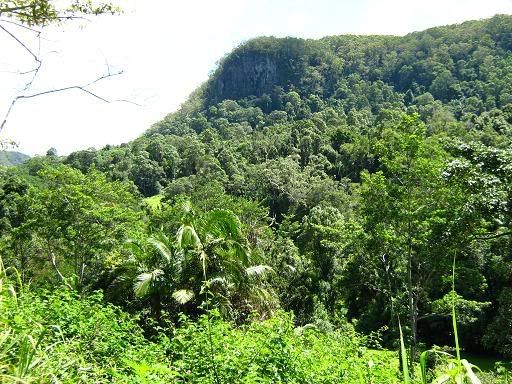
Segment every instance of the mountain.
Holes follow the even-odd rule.
[[[410,337],[432,345],[448,345],[453,301],[452,280],[455,276],[457,291],[457,313],[465,350],[479,351],[483,348],[510,358],[512,327],[510,323],[512,262],[510,251],[512,219],[512,16],[500,15],[491,18],[425,30],[402,36],[335,36],[316,39],[261,37],[242,44],[222,59],[212,76],[188,98],[177,112],[168,115],[131,143],[75,152],[64,158],[49,156],[28,161],[20,168],[35,176],[42,167],[66,164],[99,181],[99,170],[111,180],[128,181],[128,187],[160,203],[140,223],[175,234],[177,217],[189,221],[196,211],[227,210],[239,216],[248,241],[276,272],[268,281],[285,310],[293,311],[296,324],[335,325],[352,318],[358,330],[367,332],[397,327],[397,317],[410,319]],[[82,180],[83,173],[61,167],[74,180]],[[110,200],[111,192],[100,196]]]
[[[267,130],[266,136],[284,124],[293,125],[300,121],[334,123],[349,126],[353,135],[357,132],[356,123],[374,126],[385,111],[417,112],[431,130],[459,127],[460,134],[480,134],[487,125],[504,132],[509,130],[512,95],[512,16],[498,15],[493,18],[434,28],[400,37],[392,36],[355,36],[349,35],[326,37],[319,40],[288,38],[261,37],[246,42],[225,57],[208,81],[195,91],[176,113],[172,113],[149,129],[142,137],[127,145],[107,148],[99,152],[81,151],[68,156],[67,162],[83,171],[92,165],[109,172],[113,178],[131,179],[146,196],[156,194],[172,181],[189,185],[206,160],[198,159],[207,155],[213,158],[227,188],[231,188],[225,180],[235,177],[208,142],[212,133],[222,142],[224,156],[244,162],[261,162],[257,155],[261,149],[246,154],[247,140],[261,144],[260,136]],[[263,149],[271,152],[263,158],[285,157],[302,150],[295,148],[291,138],[281,131],[272,144],[282,148]],[[322,153],[333,169],[340,169],[335,160],[331,143],[322,143],[331,145],[330,154]],[[355,181],[361,167],[336,174],[337,178],[348,176]],[[293,132],[296,141],[305,132]],[[187,148],[197,142],[195,149]],[[196,151],[193,159],[190,151]],[[329,141],[322,132],[324,141]],[[314,155],[319,155],[317,146]]]
[[[488,125],[501,132],[509,131],[512,111],[512,16],[498,15],[493,18],[434,28],[400,37],[392,36],[357,36],[347,35],[327,37],[318,40],[291,38],[260,37],[246,42],[225,57],[208,81],[195,91],[176,113],[172,113],[149,129],[142,137],[127,145],[107,147],[100,151],[84,150],[72,154],[64,161],[83,171],[94,165],[116,179],[131,179],[146,196],[156,194],[171,183],[187,189],[202,172],[203,165],[209,164],[207,173],[212,171],[211,162],[215,163],[216,175],[227,190],[242,192],[244,175],[235,177],[233,170],[249,164],[305,152],[296,146],[307,133],[307,128],[291,128],[301,122],[318,126],[320,120],[328,126],[334,124],[348,126],[349,135],[357,134],[356,124],[372,126],[388,111],[418,113],[431,130],[458,129],[460,134],[481,134]],[[310,153],[328,163],[329,174],[337,178],[348,177],[355,181],[366,160],[359,159],[361,166],[351,169],[345,165],[342,171],[336,159],[339,150],[325,132],[317,132],[321,139]],[[260,148],[270,134],[275,134],[273,141]],[[222,143],[220,153],[210,140]],[[302,167],[310,160],[301,158]],[[263,158],[258,154],[267,151]]]
[[[489,106],[501,106],[510,102],[510,89],[505,80],[499,76],[504,68],[510,64],[505,61],[512,47],[511,20],[509,16],[496,16],[490,20],[471,21],[458,25],[434,28],[400,37],[388,36],[353,36],[349,35],[328,37],[318,40],[306,40],[294,38],[277,39],[270,37],[257,38],[240,46],[225,58],[209,81],[204,94],[207,106],[228,99],[236,100],[271,95],[276,87],[298,90],[299,94],[315,94],[325,98],[332,97],[343,100],[346,86],[355,81],[361,81],[371,84],[382,82],[391,87],[393,91],[405,94],[410,91],[416,96],[428,91],[437,99],[447,101],[480,95]],[[493,94],[487,94],[488,88],[484,85],[492,79],[497,81]]]
[[[19,152],[13,151],[0,151],[0,166],[12,166],[16,165],[21,164],[30,158],[30,156],[24,154]]]

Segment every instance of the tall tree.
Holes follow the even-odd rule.
[[[447,154],[433,140],[426,138],[425,126],[419,119],[419,115],[403,115],[400,123],[395,127],[385,128],[375,148],[378,157],[383,169],[373,174],[363,171],[361,192],[363,200],[364,227],[368,237],[366,244],[370,268],[376,268],[378,279],[367,284],[374,284],[374,289],[385,293],[389,300],[391,321],[401,313],[400,306],[408,308],[411,348],[411,360],[415,355],[417,340],[418,310],[422,299],[427,295],[429,284],[449,265],[446,250],[440,252],[439,245],[448,243],[437,237],[436,226],[440,223],[446,223],[450,192],[444,185],[442,172]]]
[[[76,281],[77,287],[81,288],[94,281],[108,264],[108,258],[114,250],[128,238],[129,234],[141,229],[140,213],[137,200],[130,185],[122,182],[108,182],[102,173],[92,170],[85,175],[64,165],[47,167],[38,172],[39,185],[33,185],[23,197],[23,205],[26,209],[26,219],[16,232],[13,241],[29,242],[34,248],[34,257],[43,265],[50,265],[59,280],[69,281],[72,276]],[[41,259],[42,254],[47,256]]]
[[[177,246],[185,252],[186,258],[184,271],[188,286],[197,296],[205,289],[210,292],[225,314],[236,319],[240,319],[255,311],[265,314],[272,308],[273,298],[270,292],[266,288],[262,276],[272,270],[266,265],[261,263],[261,256],[258,252],[254,252],[247,238],[242,231],[241,223],[238,217],[228,210],[218,209],[211,210],[200,216],[195,215],[190,202],[184,200],[183,207],[182,223],[177,232],[176,237]]]

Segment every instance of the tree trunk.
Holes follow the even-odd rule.
[[[408,258],[407,271],[408,297],[409,305],[410,327],[411,328],[410,363],[411,372],[413,372],[413,364],[415,359],[417,339],[417,303],[415,302],[413,290],[412,271],[412,240],[410,235],[408,241]],[[409,224],[410,227],[410,221]]]
[[[151,301],[151,317],[160,324],[161,316],[161,303],[160,296],[161,295],[157,294],[152,296]]]

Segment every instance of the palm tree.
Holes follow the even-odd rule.
[[[218,209],[209,211],[201,215],[196,215],[189,201],[182,204],[181,224],[172,239],[159,231],[143,242],[132,241],[127,244],[130,254],[129,259],[117,268],[114,289],[121,295],[127,291],[127,285],[131,286],[136,298],[143,300],[149,304],[152,318],[159,321],[164,306],[170,307],[174,302],[181,305],[186,304],[194,311],[201,307],[201,292],[209,292],[225,316],[233,318],[240,318],[240,314],[255,311],[264,315],[271,310],[274,303],[273,295],[265,286],[264,275],[273,270],[261,262],[257,252],[253,252],[246,237],[242,232],[240,220],[231,211]]]
[[[173,242],[163,233],[157,232],[143,242],[129,241],[126,245],[130,252],[130,256],[117,270],[118,277],[115,281],[115,285],[118,291],[126,290],[126,284],[131,285],[135,297],[149,303],[151,316],[155,320],[160,321],[163,304],[171,302],[171,296],[178,302],[185,302],[190,300],[191,292],[186,290],[177,290],[182,273],[183,253],[175,249]]]
[[[196,295],[203,289],[207,289],[213,296],[216,302],[225,315],[236,316],[235,311],[256,311],[261,313],[270,311],[274,302],[272,293],[265,288],[263,276],[273,269],[261,263],[262,259],[257,252],[252,251],[247,239],[242,232],[239,218],[229,210],[217,209],[209,211],[199,217],[194,213],[190,202],[184,202],[183,207],[182,224],[177,231],[176,238],[177,247],[184,253],[184,271],[194,289]]]

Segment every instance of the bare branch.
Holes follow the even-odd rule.
[[[33,57],[35,61],[39,61],[39,59],[37,55],[30,49],[17,37],[4,27],[1,25],[0,24],[0,29],[1,29],[5,32],[11,37],[20,45]]]
[[[40,56],[42,33],[41,31],[26,25],[23,21],[19,22],[4,18],[0,18],[0,30],[3,30],[8,35],[33,58],[35,65],[31,70],[16,72],[21,75],[33,74],[21,92],[25,94],[19,94],[13,98],[8,108],[0,127],[0,133],[6,125],[8,118],[17,102],[22,99],[28,99],[49,94],[73,90],[77,90],[87,94],[105,103],[118,102],[124,102],[140,106],[139,104],[125,99],[111,100],[105,98],[92,91],[89,87],[107,78],[113,77],[122,74],[123,70],[112,74],[110,66],[106,60],[107,70],[105,74],[86,84],[82,85],[74,85],[33,93],[27,94],[35,80],[42,66],[43,62]],[[38,41],[38,46],[37,53],[33,50],[23,41],[2,24],[8,23],[16,27],[25,29],[36,34]],[[51,14],[50,17],[42,18],[36,24],[40,26],[46,25],[46,22],[79,19],[90,21],[86,18],[70,11],[69,13]],[[0,16],[5,13],[6,18],[11,18],[14,14],[18,17],[26,17],[30,19],[31,15],[25,13],[26,9],[32,9],[32,5],[23,7],[5,8],[0,8]]]
[[[140,106],[139,104],[123,99],[109,100],[93,92],[86,88],[101,81],[115,76],[121,75],[124,71],[119,71],[115,73],[108,73],[99,77],[96,79],[84,85],[76,85],[53,89],[26,95],[19,95],[14,98],[11,103],[8,109],[0,126],[0,133],[7,122],[9,116],[18,100],[24,99],[28,99],[50,94],[62,92],[72,90],[78,90],[92,96],[97,99],[106,103],[119,102],[124,102]]]
[[[87,7],[80,7],[73,5],[67,9],[60,9],[50,4],[49,7],[43,8],[38,7],[38,2],[32,2],[29,4],[16,6],[4,4],[0,8],[0,29],[8,35],[33,58],[35,64],[33,68],[25,71],[18,70],[17,74],[26,75],[32,74],[30,79],[16,97],[13,98],[0,125],[0,133],[2,132],[13,109],[19,100],[33,98],[44,95],[72,90],[77,90],[87,94],[105,103],[118,102],[124,102],[139,105],[137,103],[126,100],[110,100],[99,95],[89,88],[91,86],[107,78],[119,75],[123,72],[112,73],[110,67],[107,62],[107,73],[88,83],[83,85],[75,85],[52,89],[34,93],[28,93],[40,71],[43,61],[40,55],[41,49],[42,30],[39,30],[37,27],[43,28],[50,24],[59,24],[68,20],[73,20],[77,19],[91,21],[85,15],[96,15],[106,13],[110,13],[114,14],[119,12],[117,9],[109,4],[105,4],[100,7],[95,8],[91,6]],[[8,23],[17,28],[21,28],[36,34],[38,41],[38,47],[37,52],[33,50],[13,32],[6,27]]]
[[[0,22],[3,23],[8,23],[16,26],[30,31],[36,33],[40,34],[41,32],[41,31],[27,26],[23,24],[10,20],[2,18],[0,18]]]
[[[29,89],[35,80],[37,76],[42,65],[42,61],[39,56],[40,52],[41,40],[41,31],[32,30],[37,34],[38,42],[38,50],[37,55],[23,42],[16,36],[0,24],[0,28],[5,32],[12,38],[31,55],[36,63],[36,67],[31,70],[19,73],[22,75],[33,73],[33,75],[29,82],[26,83],[23,90],[25,91]]]
[[[131,104],[140,107],[142,107],[143,104],[137,103],[133,101],[125,99],[116,99],[114,100],[109,101],[111,102],[115,102]]]
[[[9,116],[17,100],[17,98],[13,99],[7,111],[3,121],[1,125],[0,126],[0,134],[7,121],[7,119]]]
[[[83,16],[67,15],[59,15],[55,17],[56,19],[61,21],[64,20],[83,20],[88,22],[92,22],[93,21],[89,18]]]

